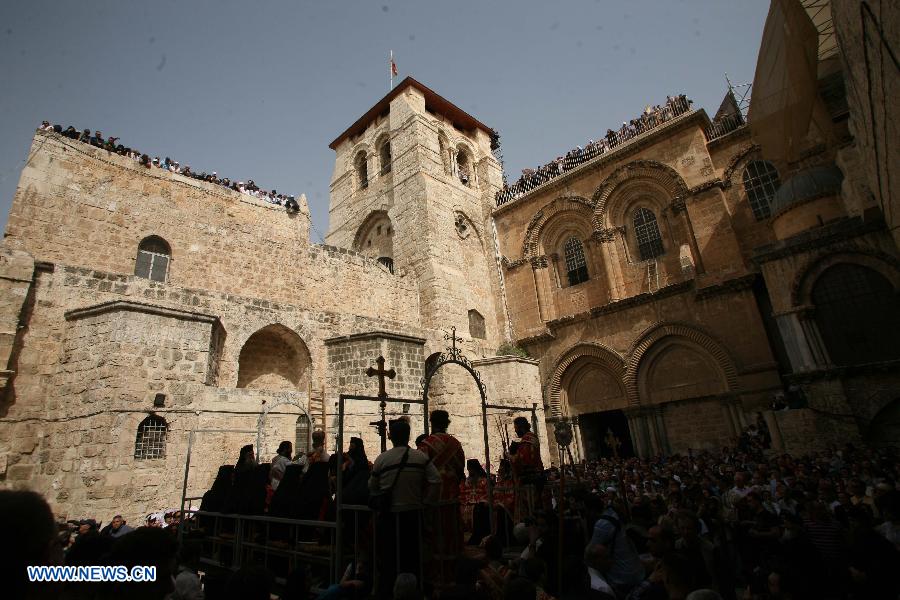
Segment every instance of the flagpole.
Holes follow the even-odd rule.
[[[393,87],[393,69],[394,71],[393,62],[393,52],[392,50],[390,51],[389,70],[390,83],[389,86],[389,91],[391,91]]]

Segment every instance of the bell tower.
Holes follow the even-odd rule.
[[[352,249],[380,262],[395,277],[415,277],[419,288],[421,327],[442,330],[455,325],[460,334],[493,349],[505,340],[506,320],[500,293],[496,247],[491,216],[495,195],[502,184],[501,168],[491,151],[492,129],[414,79],[407,77],[329,145],[337,153],[330,191],[328,244]]]

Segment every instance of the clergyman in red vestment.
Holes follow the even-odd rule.
[[[465,474],[465,455],[459,440],[446,432],[450,422],[448,411],[442,410],[435,410],[430,413],[431,434],[419,443],[418,449],[427,455],[439,472],[442,482],[438,508],[432,523],[432,538],[434,545],[434,557],[441,567],[442,580],[447,576],[452,577],[454,560],[462,552],[463,538],[463,528],[459,502],[460,486]]]

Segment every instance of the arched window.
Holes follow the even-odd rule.
[[[134,458],[140,460],[164,458],[167,434],[168,429],[166,421],[161,417],[154,415],[150,415],[142,421],[138,427],[136,437]]]
[[[390,141],[386,140],[381,146],[379,150],[379,154],[381,166],[381,174],[385,174],[391,171],[391,164],[392,160],[391,153]]]
[[[633,219],[635,232],[635,236],[638,246],[638,253],[642,261],[649,260],[663,254],[664,250],[656,217],[654,213],[648,209],[644,208],[639,208],[634,212]]]
[[[469,187],[472,187],[473,177],[471,160],[467,152],[463,148],[459,148],[457,154],[458,179],[465,185]]]
[[[753,213],[757,220],[762,220],[770,216],[772,199],[780,186],[780,182],[777,170],[771,163],[761,160],[757,160],[749,163],[743,171],[743,184]]]
[[[842,263],[831,267],[824,271],[815,282],[811,294],[815,310],[815,319],[832,362],[838,365],[848,365],[882,361],[900,358],[900,340],[895,333],[900,330],[900,301],[891,283],[877,271],[854,264]]]
[[[304,414],[300,414],[297,419],[295,429],[295,453],[308,452],[310,443],[310,421],[308,416]]]
[[[167,242],[158,236],[149,236],[140,242],[134,272],[136,276],[149,279],[155,281],[165,282],[167,278],[167,273],[171,255],[171,251]]]
[[[469,328],[470,336],[477,339],[486,339],[486,330],[484,317],[476,310],[472,309],[468,311]]]
[[[366,188],[368,185],[368,180],[367,161],[365,152],[359,152],[354,160],[354,164],[359,182],[360,188]]]
[[[392,258],[384,256],[381,256],[376,260],[381,264],[385,266],[389,271],[392,275],[394,272],[394,262]]]
[[[567,274],[569,285],[573,286],[589,280],[589,275],[586,264],[582,241],[576,237],[571,237],[564,243],[564,251]]]

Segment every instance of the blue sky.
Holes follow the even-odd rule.
[[[251,178],[264,188],[308,196],[313,218],[313,241],[327,230],[328,192],[334,154],[326,145],[388,91],[388,52],[393,48],[400,78],[411,75],[501,133],[506,171],[515,180],[522,168],[537,166],[637,115],[646,104],[663,102],[667,94],[684,93],[712,115],[726,90],[725,72],[736,82],[751,81],[768,4],[766,0],[492,1],[247,1],[3,0],[0,4],[0,112],[4,134],[0,140],[0,223],[3,227],[35,127],[42,121],[100,130],[150,155],[169,156],[195,168],[242,180]]]

